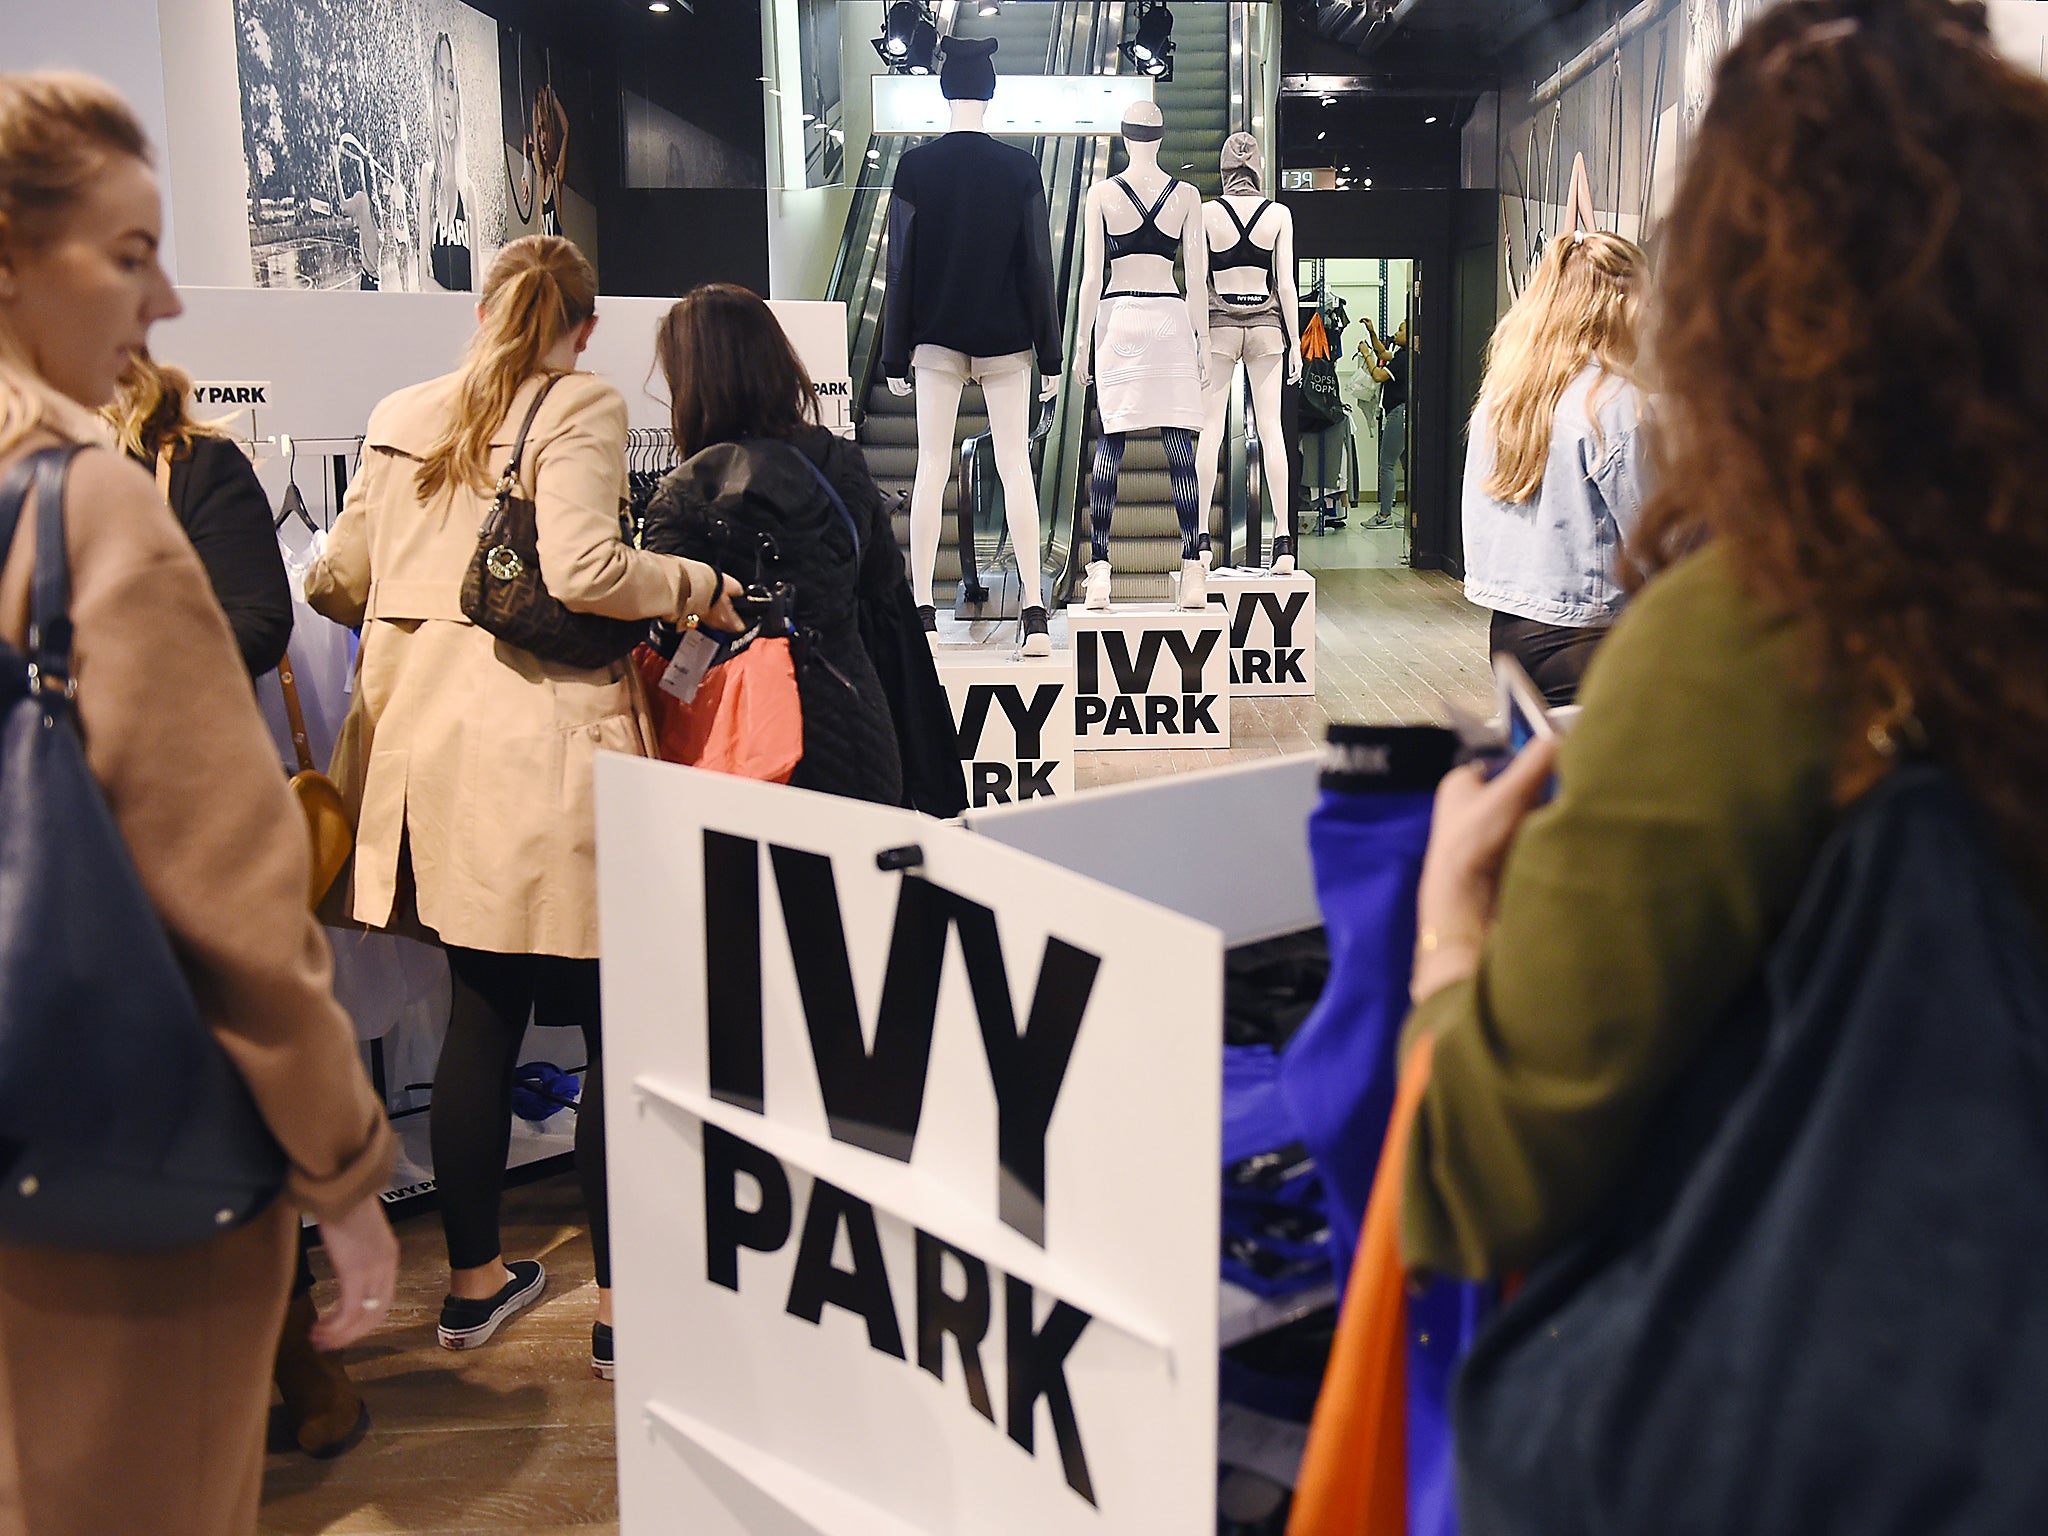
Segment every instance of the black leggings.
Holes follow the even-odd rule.
[[[529,1018],[537,1010],[543,1023],[581,1026],[589,1062],[579,1103],[575,1142],[576,1160],[591,1227],[598,1286],[610,1286],[600,1046],[598,961],[450,948],[447,952],[454,982],[451,1018],[435,1075],[430,1122],[431,1146],[450,1267],[463,1270],[487,1265],[501,1256],[500,1202],[509,1147],[513,1079]]]
[[[1490,626],[1490,653],[1510,652],[1523,666],[1550,708],[1561,708],[1574,703],[1580,683],[1598,646],[1608,632],[1607,625],[1579,628],[1555,626],[1494,611]]]
[[[1196,559],[1200,528],[1199,488],[1196,473],[1196,434],[1183,428],[1166,427],[1159,429],[1168,464],[1169,484],[1182,537],[1182,560]],[[1099,433],[1090,484],[1092,560],[1100,562],[1109,559],[1109,541],[1126,438],[1125,433]]]

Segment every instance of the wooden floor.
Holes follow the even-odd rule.
[[[1226,751],[1179,750],[1078,753],[1075,784],[1081,789],[1314,749],[1331,721],[1376,724],[1444,724],[1446,698],[1486,715],[1493,712],[1491,676],[1487,658],[1487,613],[1465,601],[1460,584],[1448,576],[1405,569],[1316,565],[1317,541],[1305,541],[1304,562],[1318,578],[1317,691],[1313,697],[1232,700],[1232,747]]]
[[[588,1370],[589,1335],[595,1307],[592,1255],[575,1180],[563,1175],[507,1192],[502,1233],[508,1255],[539,1257],[548,1268],[547,1294],[482,1350],[458,1355],[437,1348],[433,1330],[447,1282],[440,1224],[432,1213],[401,1221],[402,1275],[389,1327],[346,1357],[374,1417],[371,1434],[359,1448],[334,1461],[319,1464],[299,1455],[270,1457],[259,1529],[267,1536],[309,1536],[313,1533],[415,1533],[419,1536],[577,1536],[617,1531],[612,1388]],[[330,1298],[321,1254],[315,1254],[321,1304]]]
[[[541,1257],[550,1270],[547,1295],[482,1351],[459,1355],[438,1350],[432,1334],[447,1276],[438,1219],[430,1214],[402,1222],[402,1278],[390,1328],[348,1356],[375,1418],[364,1445],[335,1462],[317,1464],[297,1455],[270,1458],[260,1528],[268,1536],[405,1532],[420,1536],[580,1536],[617,1531],[611,1387],[589,1373],[586,1353],[595,1300],[590,1247],[575,1181],[559,1177],[507,1193],[503,1230],[508,1255]],[[1085,753],[1076,775],[1082,787],[1313,748],[1329,720],[1417,724],[1443,720],[1443,698],[1490,710],[1484,614],[1466,603],[1456,583],[1442,576],[1366,564],[1385,540],[1337,536],[1304,542],[1304,562],[1319,576],[1318,693],[1312,698],[1234,702],[1230,752]]]

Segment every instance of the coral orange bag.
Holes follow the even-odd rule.
[[[790,643],[787,638],[757,638],[736,656],[710,669],[688,704],[663,691],[658,684],[668,664],[652,646],[637,647],[633,658],[644,685],[654,723],[658,751],[663,760],[769,782],[786,783],[804,754],[802,712]]]

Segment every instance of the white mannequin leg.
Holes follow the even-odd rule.
[[[933,605],[933,582],[943,522],[945,492],[953,471],[955,426],[965,378],[945,370],[913,366],[918,440],[918,458],[912,493],[910,538],[913,593],[917,606]]]
[[[987,406],[992,448],[1004,496],[1006,519],[1024,590],[1022,606],[1044,606],[1040,522],[1028,446],[1031,404],[1035,396],[1036,372],[1028,368],[985,377],[980,381]]]
[[[1256,489],[1263,492],[1271,477],[1266,467],[1269,455],[1277,454],[1284,473],[1286,447],[1282,423],[1282,391],[1285,357],[1281,352],[1245,359],[1251,387],[1252,403],[1261,446],[1260,476],[1262,484]],[[1295,532],[1293,520],[1289,517],[1284,482],[1273,499],[1275,514],[1275,533],[1292,538]],[[1254,517],[1258,503],[1253,501]]]
[[[1211,326],[1208,376],[1204,391],[1204,423],[1198,438],[1196,464],[1198,504],[1201,509],[1202,527],[1207,528],[1213,514],[1214,492],[1224,438],[1229,395],[1242,349],[1243,330],[1234,326]]]

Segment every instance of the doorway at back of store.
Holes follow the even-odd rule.
[[[1408,491],[1413,426],[1408,405],[1415,305],[1414,263],[1408,259],[1346,258],[1301,259],[1297,276],[1304,335],[1319,316],[1334,361],[1344,409],[1343,421],[1319,428],[1304,419],[1298,443],[1300,559],[1307,569],[1394,568],[1411,563],[1412,512]]]

